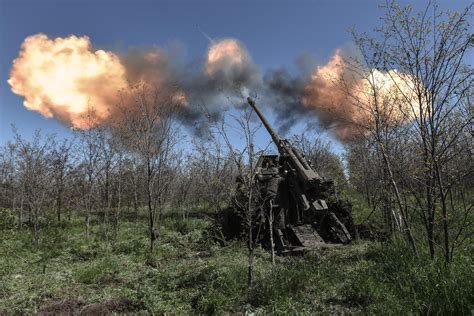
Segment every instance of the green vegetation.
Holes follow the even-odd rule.
[[[0,313],[18,313],[88,311],[97,307],[101,311],[188,314],[217,314],[250,311],[258,313],[293,313],[309,314],[348,313],[405,314],[412,313],[435,314],[468,314],[474,307],[474,286],[471,256],[458,255],[449,268],[445,267],[442,258],[433,261],[426,255],[414,259],[402,243],[381,244],[376,242],[358,241],[348,246],[328,247],[301,257],[278,257],[276,268],[272,271],[269,252],[257,248],[255,260],[255,284],[250,292],[246,286],[247,261],[246,246],[236,241],[222,247],[214,243],[209,233],[212,224],[209,215],[197,210],[184,219],[177,213],[166,214],[160,225],[160,235],[153,254],[148,254],[147,228],[144,220],[122,221],[116,239],[106,239],[103,226],[96,223],[92,226],[93,237],[88,242],[84,237],[83,221],[77,218],[61,227],[43,228],[41,248],[34,251],[29,231],[6,226],[1,230],[0,283]],[[3,211],[3,223],[9,212]]]

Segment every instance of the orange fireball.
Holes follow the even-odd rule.
[[[11,86],[13,92],[24,97],[24,106],[29,109],[40,113],[46,117],[54,117],[74,127],[81,128],[89,128],[90,123],[86,117],[89,110],[93,107],[96,118],[94,122],[99,123],[109,116],[109,107],[117,97],[117,91],[126,87],[125,70],[118,57],[110,51],[93,50],[88,36],[78,37],[73,35],[63,38],[50,39],[45,34],[37,34],[26,38],[22,45],[20,54],[14,61],[8,82]]]

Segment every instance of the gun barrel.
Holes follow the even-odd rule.
[[[266,119],[260,111],[253,100],[248,96],[247,100],[249,104],[255,111],[271,136],[275,144],[276,144],[281,155],[285,155],[289,157],[292,162],[292,165],[297,171],[304,180],[307,181],[321,180],[322,178],[309,164],[304,157],[301,156],[298,151],[293,148],[286,140],[282,140],[279,135],[275,132]]]
[[[271,136],[273,140],[280,150],[281,137],[280,139],[280,137],[273,129],[268,122],[259,109],[256,105],[254,100],[249,97],[248,96],[247,100],[249,104],[254,110],[257,114],[265,127]]]

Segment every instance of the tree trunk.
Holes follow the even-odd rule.
[[[154,248],[154,243],[156,236],[155,237],[154,220],[154,215],[152,203],[151,181],[152,172],[151,171],[150,161],[148,159],[147,164],[147,201],[148,207],[149,223],[149,227],[150,249],[150,253],[152,253]]]
[[[426,205],[428,216],[427,235],[428,243],[430,254],[431,259],[434,259],[435,255],[434,226],[435,228],[435,207],[433,194],[433,177],[432,166],[429,162],[429,157],[428,150],[425,145],[424,152],[424,167],[426,179],[425,178],[426,196],[426,201],[427,205]]]
[[[254,253],[253,242],[251,238],[249,238],[248,245],[248,278],[247,283],[248,289],[251,289],[253,285],[253,269]],[[250,225],[249,230],[249,237],[253,237],[252,234],[252,228]]]
[[[388,202],[388,197],[384,197],[383,208],[383,212],[385,228],[385,232],[386,232],[388,236],[392,237],[393,229],[393,222],[394,222],[398,223],[397,219],[393,217],[395,216],[394,212],[392,212],[391,203]]]
[[[88,240],[90,237],[90,214],[88,210],[85,217],[85,238]]]
[[[105,168],[105,186],[104,199],[105,225],[105,236],[107,240],[109,239],[111,222],[110,215],[111,215],[110,206],[110,194],[109,189],[110,191],[109,185],[110,187],[109,175],[109,171],[110,167],[108,161]]]
[[[62,204],[61,197],[61,193],[58,193],[57,200],[57,221],[59,225],[61,222],[61,212]]]
[[[415,256],[418,256],[418,252],[416,246],[411,230],[409,226],[407,215],[404,210],[402,203],[400,194],[392,172],[390,163],[382,144],[381,145],[382,153],[383,157],[388,173],[390,182],[394,190],[397,203],[403,222],[404,230],[408,241],[412,249]]]
[[[247,285],[250,290],[253,285],[253,266],[254,252],[253,233],[252,229],[253,223],[252,212],[253,214],[252,203],[252,185],[253,175],[251,170],[249,181],[249,192],[247,212],[248,232],[248,276]],[[251,168],[253,167],[252,160],[250,160]]]
[[[39,246],[39,214],[37,207],[35,207],[34,210],[34,216],[33,235],[33,239],[34,245],[37,249]]]
[[[134,206],[134,210],[137,216],[138,216],[138,194],[137,185],[135,185],[134,190],[134,198],[133,202]]]
[[[119,179],[118,186],[118,193],[117,191],[118,196],[118,200],[115,214],[114,219],[114,231],[115,237],[118,233],[119,227],[119,218],[121,211],[122,192],[121,191],[121,182]]]
[[[446,200],[447,196],[443,182],[441,176],[441,171],[435,159],[435,164],[436,176],[439,188],[439,193],[441,202],[442,212],[442,219],[443,229],[444,241],[443,245],[444,247],[444,251],[445,263],[449,265],[451,256],[450,257],[449,238],[449,233],[447,215],[448,211],[447,208],[447,204]]]
[[[272,201],[270,201],[269,220],[270,239],[271,249],[271,257],[272,267],[274,270],[275,266],[275,256],[274,245],[273,226],[273,220],[274,222],[273,213],[273,205]]]
[[[23,219],[24,201],[24,196],[23,191],[21,195],[21,196],[19,212],[18,217],[19,215],[19,222],[18,227],[21,231],[23,224]]]
[[[435,255],[435,251],[434,232],[434,213],[430,211],[429,212],[428,216],[427,235],[429,250],[431,259],[434,259]]]

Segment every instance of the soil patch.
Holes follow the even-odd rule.
[[[140,306],[134,303],[126,298],[115,298],[110,300],[98,303],[88,305],[81,310],[81,315],[102,315],[110,313],[120,313],[135,312],[140,310]]]
[[[85,303],[81,300],[69,299],[59,301],[54,301],[44,308],[39,311],[36,315],[72,315],[77,313]]]

